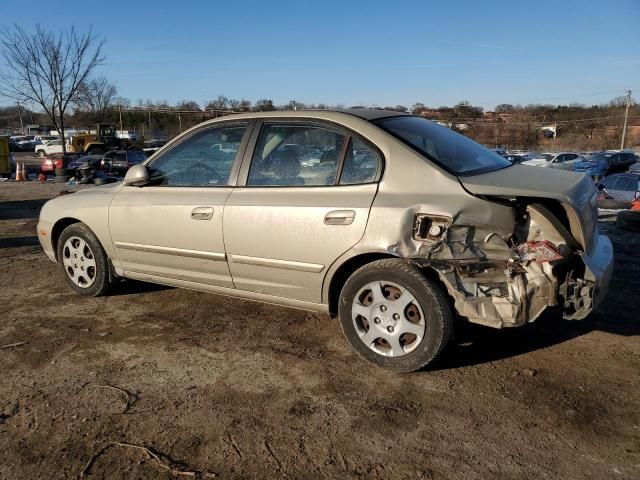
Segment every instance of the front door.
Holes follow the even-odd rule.
[[[118,261],[126,274],[140,274],[225,287],[234,287],[226,261],[222,229],[225,203],[232,190],[233,179],[238,167],[235,157],[240,157],[247,128],[246,122],[207,126],[197,130],[148,164],[151,180],[149,185],[142,187],[126,186],[116,195],[109,209],[109,226]]]
[[[226,204],[224,221],[225,243],[231,274],[238,289],[317,303],[321,302],[322,284],[327,270],[334,261],[358,242],[364,234],[370,208],[377,190],[377,183],[381,170],[381,156],[372,146],[342,130],[324,123],[284,122],[264,122],[256,139],[250,165],[243,165],[238,186],[233,191]]]

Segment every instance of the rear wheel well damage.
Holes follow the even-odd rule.
[[[345,261],[336,271],[331,278],[328,293],[329,314],[333,317],[338,315],[339,298],[343,287],[348,278],[357,270],[363,266],[369,263],[387,258],[396,258],[392,255],[381,253],[366,253],[351,258]]]
[[[577,213],[571,208],[555,200],[523,197],[494,199],[503,210],[502,215],[511,215],[513,226],[511,232],[498,230],[461,212],[448,218],[419,211],[415,213],[413,228],[404,238],[389,246],[388,251],[395,256],[412,261],[427,271],[435,272],[452,299],[458,314],[469,321],[497,328],[522,325],[535,320],[549,307],[563,306],[565,318],[581,318],[590,310],[593,291],[589,282],[584,280],[585,266],[581,258],[583,233],[570,218]]]
[[[338,315],[340,293],[348,278],[360,268],[375,261],[386,259],[397,259],[398,257],[393,255],[381,253],[368,253],[353,257],[344,262],[337,270],[332,277],[329,289],[328,297],[329,303],[329,313],[333,317]],[[426,266],[406,258],[407,263],[413,264],[418,267],[424,277],[441,286],[444,295],[450,303],[453,312],[455,312],[453,299],[446,289],[446,286],[435,269],[430,266]]]

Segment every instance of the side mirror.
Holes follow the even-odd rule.
[[[124,181],[124,186],[136,186],[141,187],[149,183],[150,179],[149,172],[146,166],[142,164],[135,165],[130,167],[125,176]]]

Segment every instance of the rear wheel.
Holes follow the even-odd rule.
[[[37,156],[41,158],[44,158],[45,156],[45,151],[43,150],[38,150],[36,153]]]
[[[69,286],[78,293],[95,296],[99,296],[107,294],[111,287],[109,280],[109,265],[106,253],[94,233],[84,223],[75,223],[64,229],[59,239],[57,252],[58,260]]]
[[[346,282],[340,295],[339,315],[344,334],[351,345],[363,358],[379,366],[397,371],[406,372],[417,370],[432,362],[441,352],[449,341],[453,328],[453,315],[447,299],[438,284],[426,278],[418,268],[403,260],[390,259],[373,262],[357,270]]]

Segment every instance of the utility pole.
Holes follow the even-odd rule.
[[[21,134],[24,134],[23,121],[22,119],[21,108],[20,102],[16,102],[17,106],[18,106],[20,122],[20,128]]]
[[[625,140],[627,127],[628,115],[629,110],[631,103],[631,91],[629,88],[626,92],[626,100],[627,98],[625,111],[624,124],[622,134],[621,145],[620,149],[624,151]]]
[[[121,108],[122,106],[120,105],[118,106],[119,110],[119,114],[120,130],[121,135],[123,132],[122,113]]]
[[[178,117],[179,123],[180,132],[182,133],[182,126],[181,117],[180,113],[178,113]]]

